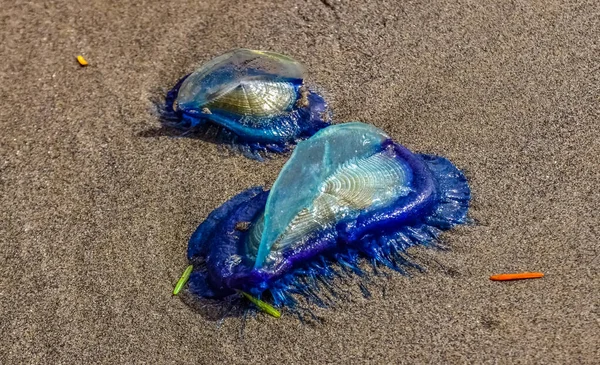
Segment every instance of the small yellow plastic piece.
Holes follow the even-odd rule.
[[[77,58],[77,60],[81,66],[87,66],[88,64],[87,60],[85,60],[85,59],[82,55],[78,55]]]
[[[178,295],[178,294],[189,279],[190,275],[193,270],[193,265],[189,265],[185,270],[176,285],[173,291],[173,295]]]
[[[281,313],[275,308],[269,304],[259,299],[254,297],[247,293],[242,291],[237,291],[240,293],[246,298],[254,304],[257,308],[266,313],[276,318],[280,318],[281,317]]]

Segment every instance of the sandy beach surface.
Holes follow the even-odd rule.
[[[0,8],[0,101],[0,364],[320,364],[481,363],[500,364],[594,364],[600,359],[600,245],[599,241],[600,203],[600,4],[596,1],[238,1],[2,1]],[[331,104],[336,122],[359,120],[374,124],[414,151],[445,155],[467,173],[474,195],[470,216],[478,223],[445,233],[451,251],[416,250],[412,252],[428,271],[408,277],[396,274],[375,280],[370,300],[357,295],[331,309],[314,308],[322,324],[303,324],[290,314],[276,319],[263,315],[247,320],[242,336],[240,318],[225,319],[221,327],[170,293],[186,264],[185,251],[188,237],[209,212],[241,190],[256,185],[271,186],[286,158],[280,157],[261,163],[230,153],[209,142],[191,138],[177,138],[162,131],[152,106],[179,78],[218,54],[239,47],[276,51],[295,57],[308,68],[308,84],[317,85]],[[514,282],[492,282],[487,278],[494,273],[542,270],[544,279]],[[74,58],[81,53],[90,63],[82,68]]]

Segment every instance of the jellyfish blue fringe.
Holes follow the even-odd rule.
[[[346,236],[339,225],[320,232],[311,240],[313,249],[327,248],[311,259],[303,261],[300,256],[290,271],[273,278],[264,275],[259,277],[249,278],[242,289],[263,300],[271,301],[276,307],[284,307],[301,318],[306,307],[297,300],[302,297],[309,303],[322,307],[331,306],[336,301],[347,297],[343,288],[339,287],[339,279],[355,275],[361,279],[358,284],[364,297],[370,296],[369,286],[372,282],[369,276],[382,274],[380,268],[384,267],[403,274],[407,274],[407,268],[422,270],[407,254],[407,249],[415,245],[436,246],[441,233],[457,225],[466,223],[470,197],[470,190],[465,176],[447,159],[437,156],[421,154],[415,156],[421,159],[434,178],[435,200],[424,209],[410,211],[406,223],[397,228],[389,229],[395,223],[382,221],[382,230],[389,233],[378,235],[371,233],[357,239]],[[195,267],[190,279],[189,289],[193,294],[206,298],[232,297],[236,293],[229,288],[211,285],[209,277],[221,276],[223,268],[214,264],[214,256],[237,257],[236,247],[243,239],[245,231],[236,229],[236,222],[253,222],[265,207],[269,192],[259,187],[255,187],[242,192],[213,211],[191,236],[188,247],[188,259]],[[371,263],[372,271],[366,272],[361,267],[361,262]],[[211,249],[211,242],[219,241],[220,250]],[[241,258],[244,265],[253,265],[245,258]],[[309,316],[315,316],[309,311]]]

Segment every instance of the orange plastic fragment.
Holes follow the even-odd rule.
[[[531,279],[540,278],[544,277],[544,274],[540,272],[525,272],[521,273],[516,273],[502,274],[494,275],[490,277],[490,280],[497,281],[507,281],[514,280]]]

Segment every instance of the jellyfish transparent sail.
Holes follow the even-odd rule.
[[[401,196],[407,195],[411,190],[412,173],[404,161],[383,150],[382,144],[390,138],[380,130],[370,125],[359,123],[347,123],[329,127],[320,131],[310,139],[299,143],[292,156],[283,168],[272,188],[267,201],[263,217],[258,221],[260,237],[254,268],[262,267],[269,254],[274,250],[282,250],[292,245],[301,244],[304,238],[329,226],[342,219],[354,216],[362,212],[384,206]]]
[[[303,67],[300,63],[289,57],[275,53],[245,49],[238,49],[220,56],[203,65],[189,76],[183,83],[180,88],[177,100],[180,105],[188,108],[195,107],[202,107],[230,93],[242,85],[252,85],[256,84],[255,80],[272,85],[276,85],[281,82],[302,81],[305,72]]]

